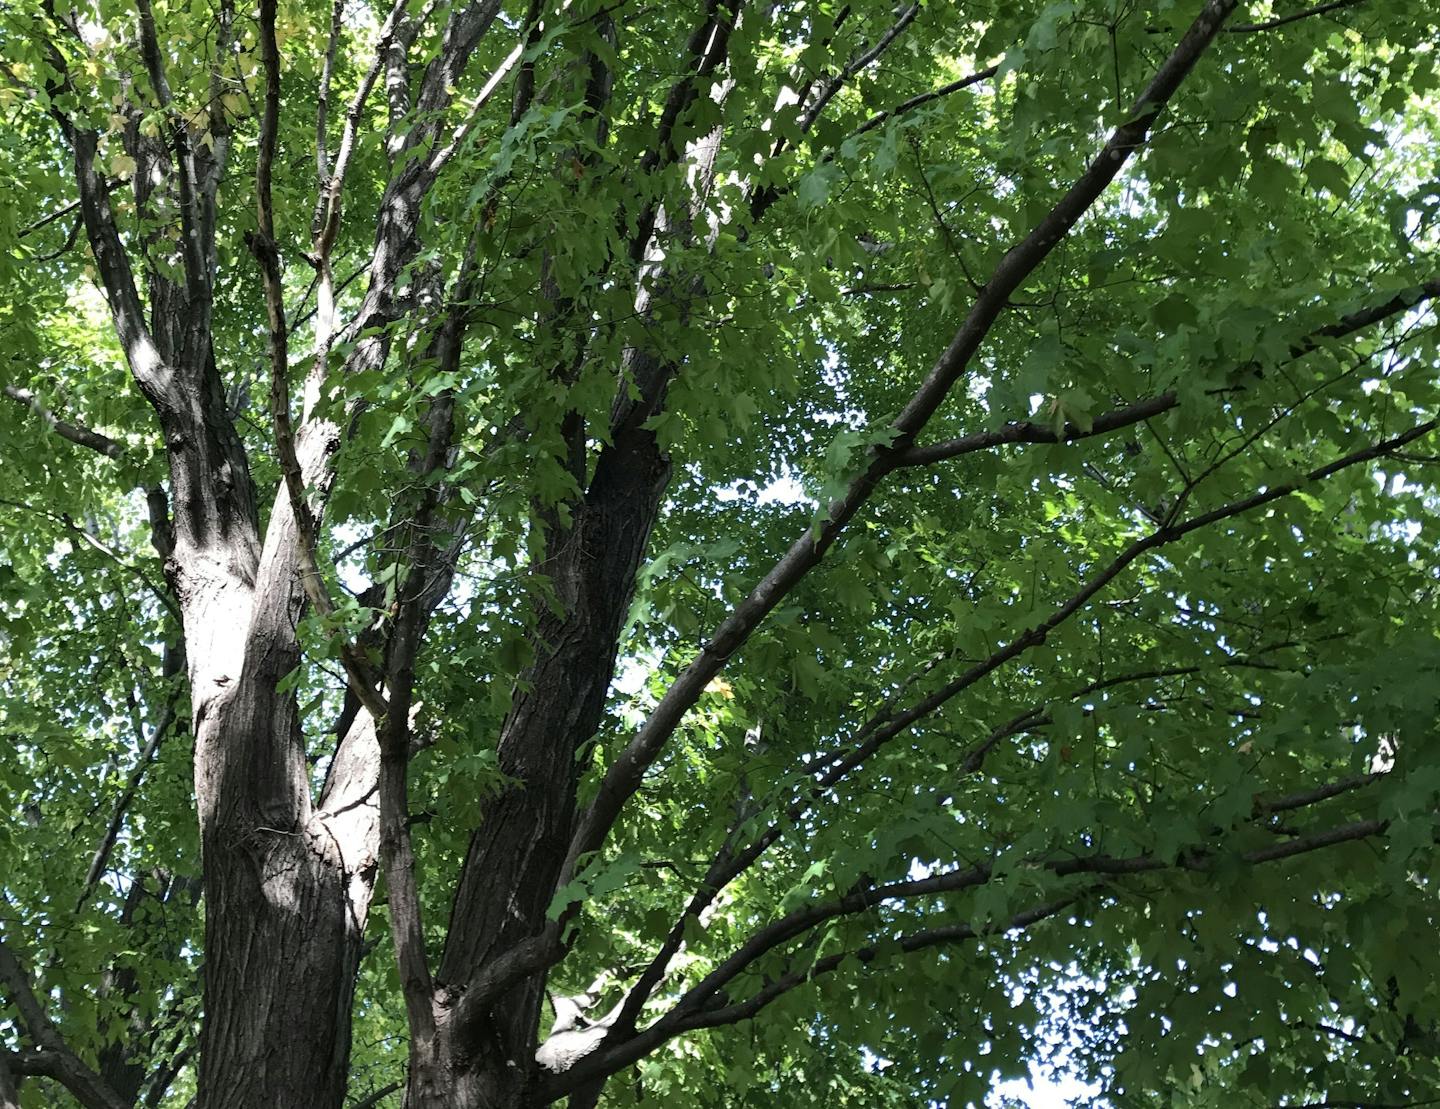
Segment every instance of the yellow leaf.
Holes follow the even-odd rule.
[[[113,175],[122,179],[129,179],[133,174],[136,168],[136,160],[123,152],[118,152],[111,157],[109,165],[110,170]]]
[[[716,677],[709,682],[705,688],[707,692],[715,693],[729,700],[734,700],[733,686],[722,677]]]

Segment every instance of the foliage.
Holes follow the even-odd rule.
[[[1435,967],[1440,688],[1434,423],[1439,415],[1436,14],[1422,1],[1242,5],[1111,184],[1011,292],[919,436],[895,424],[1011,254],[1081,177],[1196,15],[1190,0],[851,4],[812,0],[743,7],[718,65],[677,100],[695,28],[727,4],[506,4],[433,120],[415,106],[390,119],[385,75],[361,108],[332,267],[343,326],[332,344],[315,334],[315,111],[328,56],[331,157],[387,19],[383,5],[286,0],[277,18],[283,93],[274,157],[273,214],[294,382],[324,366],[307,419],[341,426],[316,544],[334,610],[303,617],[303,664],[288,676],[318,797],[359,657],[414,589],[418,535],[453,553],[454,577],[417,654],[408,807],[423,945],[440,960],[461,865],[492,801],[516,786],[498,741],[573,612],[573,585],[553,572],[623,411],[646,387],[629,369],[638,350],[674,369],[645,425],[669,460],[669,480],[617,641],[601,721],[576,739],[579,808],[601,807],[631,745],[791,546],[824,553],[720,659],[609,828],[548,905],[565,947],[545,987],[556,998],[598,985],[592,1017],[617,1004],[663,947],[673,954],[639,1017],[654,1046],[613,1066],[603,1105],[970,1105],[1045,1060],[1099,1082],[1113,1105],[1412,1104],[1440,1089],[1440,996]],[[0,1028],[13,1067],[46,1044],[19,996],[26,980],[70,1050],[109,1077],[138,1066],[142,1104],[184,1105],[195,1090],[205,909],[191,772],[195,727],[174,580],[149,509],[172,483],[157,417],[128,370],[77,207],[75,169],[56,114],[96,129],[115,219],[141,279],[180,272],[184,217],[171,191],[145,198],[143,149],[180,117],[195,148],[229,148],[215,231],[214,355],[265,514],[287,468],[270,399],[271,353],[250,166],[264,153],[262,19],[178,0],[154,6],[171,101],[160,103],[136,10],[104,0],[57,15],[54,4],[4,5],[0,240],[3,490],[0,494],[0,936],[14,956]],[[350,1091],[353,1102],[404,1081],[409,1035],[383,882],[358,975]],[[453,139],[392,292],[403,311],[365,319],[386,189]],[[408,73],[443,55],[446,5],[399,7],[415,21]],[[418,472],[441,400],[456,414],[443,468]],[[434,342],[458,306],[467,320],[459,360],[438,358]],[[22,1106],[60,1104],[60,1085],[38,1076],[21,1084]],[[716,893],[713,867],[763,845]],[[357,369],[355,351],[382,333],[389,355]],[[385,135],[438,134],[392,158]]]

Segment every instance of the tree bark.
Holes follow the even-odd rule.
[[[554,537],[554,550],[539,571],[548,575],[563,603],[564,616],[543,615],[536,630],[537,658],[524,674],[499,740],[499,768],[518,783],[487,806],[482,824],[472,839],[458,885],[438,977],[442,989],[462,985],[475,969],[543,930],[573,826],[578,747],[598,729],[614,668],[620,631],[670,468],[649,431],[637,432],[633,446],[602,463],[583,502],[576,506],[571,529]],[[432,1100],[412,1082],[408,1103],[411,1109],[510,1109],[529,1104],[537,1071],[534,1055],[544,991],[544,975],[535,975],[500,997],[475,1027],[459,1027],[441,1018],[438,1068],[445,1100]]]

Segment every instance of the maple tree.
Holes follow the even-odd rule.
[[[214,0],[28,1],[0,6],[4,278],[0,525],[0,1106],[427,1107],[998,1104],[1000,1081],[1048,1067],[1085,1076],[1112,1105],[1418,1105],[1440,1088],[1440,1001],[1433,972],[1440,696],[1435,524],[1440,214],[1436,11],[1418,0],[1238,4],[1231,0],[627,2]]]

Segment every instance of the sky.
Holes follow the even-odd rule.
[[[1051,1080],[1040,1074],[1032,1067],[1031,1080],[1012,1080],[996,1087],[995,1094],[1018,1099],[1030,1109],[1067,1109],[1091,1104],[1098,1091],[1097,1086],[1088,1086],[1074,1078],[1067,1077]]]

